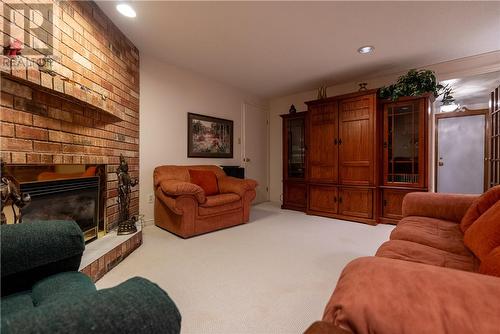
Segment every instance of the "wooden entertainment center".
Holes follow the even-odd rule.
[[[410,191],[428,191],[428,119],[432,102],[431,95],[401,98],[394,102],[378,99],[376,89],[359,92],[306,102],[309,109],[305,112],[282,115],[283,123],[283,203],[282,208],[303,211],[310,214],[354,221],[370,224],[385,223],[396,223],[402,216],[401,208],[402,198]]]

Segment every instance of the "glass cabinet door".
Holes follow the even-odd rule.
[[[384,109],[384,184],[388,185],[393,184],[421,185],[423,181],[423,154],[421,144],[423,141],[421,127],[423,126],[421,117],[424,117],[420,99],[408,102],[387,104]]]
[[[288,166],[287,170],[289,178],[304,178],[305,174],[305,149],[304,134],[305,128],[304,117],[300,118],[293,118],[288,120],[287,125],[287,135],[288,153],[287,151],[288,158],[287,162]]]

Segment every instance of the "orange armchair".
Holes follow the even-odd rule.
[[[257,182],[250,179],[239,179],[226,176],[221,168],[211,165],[185,166],[167,165],[156,167],[154,171],[154,182],[155,198],[154,213],[156,225],[181,237],[185,238],[248,222],[251,202],[255,198]],[[207,196],[202,188],[195,184],[190,182],[189,170],[210,170],[216,175],[219,190],[219,194]]]

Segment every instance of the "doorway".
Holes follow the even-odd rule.
[[[258,106],[244,102],[242,109],[242,132],[243,136],[242,149],[242,159],[245,170],[245,177],[253,179],[259,183],[256,189],[256,197],[254,204],[264,202],[269,200],[268,175],[268,146],[269,135],[268,126],[268,114],[266,110]]]
[[[478,194],[483,193],[485,189],[485,159],[486,139],[485,135],[486,125],[486,110],[469,110],[461,112],[452,112],[436,114],[436,164],[435,168],[436,182],[436,192],[451,193]]]

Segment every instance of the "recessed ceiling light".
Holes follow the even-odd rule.
[[[372,46],[363,46],[357,49],[358,53],[363,54],[368,54],[373,52],[375,48]]]
[[[136,13],[135,11],[130,5],[121,3],[123,4],[117,4],[116,8],[121,14],[127,17],[133,18],[136,17]]]

